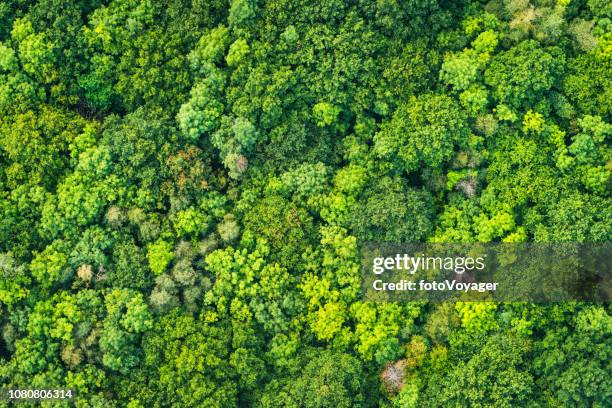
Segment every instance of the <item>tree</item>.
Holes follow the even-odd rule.
[[[227,329],[216,327],[195,319],[190,315],[182,314],[178,311],[159,320],[153,329],[143,339],[144,363],[148,372],[154,374],[144,377],[147,387],[127,387],[121,390],[121,395],[126,399],[133,399],[143,405],[180,403],[186,405],[208,405],[224,407],[236,406],[238,398],[236,376],[228,361],[229,357],[230,337]],[[135,382],[130,384],[136,386]]]
[[[264,238],[273,251],[273,259],[291,268],[297,268],[301,255],[305,250],[315,233],[312,224],[312,217],[303,209],[279,196],[270,196],[263,199],[252,208],[245,215],[243,222],[246,230],[252,231],[254,237]]]
[[[172,245],[166,241],[160,239],[154,243],[152,243],[147,246],[147,257],[149,262],[149,266],[155,275],[161,275],[166,269],[170,263],[174,259],[174,255],[172,249]]]
[[[0,141],[4,153],[9,161],[6,165],[6,169],[8,186],[15,188],[20,184],[40,185],[49,190],[54,189],[69,167],[71,153],[76,153],[73,147],[81,132],[84,132],[88,122],[74,114],[45,105],[35,109],[19,113],[0,121]]]
[[[526,107],[537,103],[546,91],[550,90],[562,75],[564,71],[566,63],[564,56],[560,49],[555,47],[541,48],[536,41],[528,40],[522,42],[508,50],[495,55],[485,73],[485,81],[492,89],[492,95],[499,103],[507,104],[515,108]]]
[[[57,71],[55,67],[56,59],[55,61],[54,45],[48,41],[44,33],[35,33],[31,22],[27,19],[18,19],[14,21],[13,28],[11,32],[12,39],[17,43],[18,55],[23,69],[26,73],[31,75],[43,84],[48,84],[57,79]]]
[[[201,136],[210,132],[218,128],[224,110],[224,106],[218,99],[218,93],[223,90],[224,83],[224,79],[221,73],[215,71],[208,77],[201,82],[195,85],[191,90],[191,97],[188,102],[182,105],[177,115],[177,120],[183,134],[191,141],[197,141]]]
[[[35,255],[30,265],[30,269],[33,277],[37,279],[42,287],[50,287],[60,282],[67,280],[70,276],[69,270],[67,267],[67,255],[64,253],[65,249],[65,243],[61,241],[54,241],[51,245],[47,246],[42,252]]]
[[[3,276],[0,280],[0,302],[10,308],[16,302],[27,297],[29,291],[28,287],[31,282],[30,274],[26,270],[25,265],[21,265],[17,264],[11,253],[0,253],[0,276]]]
[[[115,244],[112,256],[113,260],[113,264],[108,273],[108,281],[111,286],[121,288],[125,288],[142,289],[150,287],[152,283],[151,273],[146,267],[145,257],[142,250],[132,240],[127,240],[121,243]]]
[[[611,111],[610,98],[610,78],[607,74],[610,70],[610,59],[602,49],[599,48],[588,53],[582,54],[573,59],[568,62],[568,73],[563,80],[563,90],[568,99],[577,105],[578,109],[584,114],[594,115],[598,115],[605,118],[609,116]]]
[[[402,180],[387,177],[376,181],[373,186],[360,198],[353,213],[351,226],[356,235],[364,241],[395,242],[416,242],[424,238],[430,231],[432,227],[432,199],[429,193],[408,187]]]
[[[441,79],[446,82],[452,85],[455,90],[466,90],[477,78],[479,66],[475,53],[465,52],[455,55],[451,55],[446,58],[441,68]]]
[[[107,367],[125,374],[138,365],[140,360],[140,354],[138,346],[140,334],[150,329],[153,324],[151,315],[141,293],[125,289],[114,289],[105,295],[105,304],[107,313],[99,343],[102,354],[102,363]]]
[[[606,350],[609,345],[604,333],[609,332],[612,319],[604,309],[596,306],[589,306],[575,315],[570,329],[566,326],[551,330],[546,335],[537,345],[537,356],[533,366],[539,375],[539,381],[542,388],[547,390],[546,397],[555,403],[568,404],[579,406],[605,405],[610,398],[609,388],[610,380],[605,373],[609,368],[609,361]]]
[[[421,404],[440,403],[450,406],[481,405],[485,406],[490,405],[510,407],[519,404],[527,404],[533,400],[534,385],[534,379],[524,368],[526,355],[530,347],[529,343],[521,339],[498,335],[490,339],[478,354],[473,357],[466,363],[460,363],[445,376],[443,381],[432,385]]]
[[[465,145],[469,134],[465,115],[452,99],[444,95],[428,94],[411,99],[410,103],[400,105],[391,118],[374,137],[374,152],[379,159],[390,159],[398,164],[398,169],[410,172],[416,170],[420,165],[435,167],[441,166],[451,158],[456,147]]]
[[[337,353],[330,350],[319,350],[315,349],[310,351],[310,359],[300,376],[293,381],[287,383],[283,389],[264,395],[263,406],[272,407],[288,406],[293,407],[303,406],[316,407],[360,407],[369,406],[367,395],[371,393],[366,383],[367,378],[359,361],[347,354]]]

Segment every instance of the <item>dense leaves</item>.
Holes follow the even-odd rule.
[[[5,388],[72,388],[77,407],[375,407],[612,406],[610,363],[612,319],[608,304],[475,303],[434,304],[365,302],[361,298],[360,245],[366,242],[609,242],[612,235],[611,167],[612,47],[611,5],[603,0],[396,1],[392,0],[192,0],[0,1],[0,387]]]

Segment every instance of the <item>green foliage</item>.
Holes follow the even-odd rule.
[[[286,172],[281,175],[281,182],[286,189],[293,194],[296,199],[302,200],[325,191],[328,180],[328,170],[324,164],[319,162],[314,164],[306,163],[299,166],[292,170]]]
[[[307,364],[302,375],[296,380],[294,395],[298,406],[327,407],[338,407],[361,406],[365,405],[365,381],[360,364],[355,358],[348,355],[335,355],[329,352],[324,352]]]
[[[605,117],[609,117],[611,110],[611,81],[609,73],[612,69],[612,59],[607,51],[602,49],[598,49],[589,53],[579,55],[568,64],[568,72],[563,81],[563,87],[564,93],[580,110],[583,114],[598,115]],[[599,46],[603,48],[604,44]],[[609,40],[605,43],[609,44]]]
[[[279,196],[271,196],[263,199],[257,204],[245,215],[244,222],[245,229],[251,232],[254,237],[260,237],[265,239],[273,251],[273,258],[289,265],[295,266],[314,235],[311,216],[303,209]]]
[[[47,84],[52,82],[56,79],[57,75],[55,64],[54,46],[47,39],[44,33],[35,33],[31,22],[25,18],[15,20],[11,34],[12,40],[16,42],[19,58],[22,68],[27,74],[31,75],[41,82]]]
[[[223,79],[219,74],[215,73],[209,77],[194,86],[191,91],[191,96],[188,102],[182,106],[177,116],[177,120],[181,129],[183,134],[189,139],[196,142],[201,136],[215,129],[219,126],[222,113],[223,113],[223,104],[216,99],[216,95],[223,88]]]
[[[316,121],[317,126],[321,126],[320,127],[332,125],[336,120],[340,112],[339,108],[329,103],[325,102],[321,102],[313,105],[313,115]]]
[[[17,265],[11,253],[2,253],[0,256],[0,271],[2,278],[0,281],[0,301],[7,306],[10,307],[18,301],[27,297],[29,291],[28,287],[31,281],[31,279],[24,265]]]
[[[108,273],[108,280],[112,287],[126,288],[143,289],[149,287],[152,282],[149,270],[146,267],[145,257],[141,248],[131,241],[126,241],[115,245],[113,249],[113,266]]]
[[[232,0],[230,8],[228,18],[228,22],[231,28],[239,28],[247,24],[255,15],[254,5],[252,1],[248,0]]]
[[[358,360],[347,354],[313,350],[309,354],[309,359],[300,376],[288,383],[281,389],[264,396],[264,406],[273,407],[287,406],[292,407],[306,406],[311,407],[360,407],[369,406],[367,399],[368,391],[366,385],[367,379],[364,375],[363,368]]]
[[[11,0],[0,2],[0,389],[73,389],[74,401],[57,403],[82,407],[512,407],[610,407],[610,306],[569,302],[552,304],[465,302],[435,304],[363,300],[361,250],[366,242],[509,243],[609,243],[612,233],[610,121],[612,16],[610,2],[595,0],[396,1],[214,0],[91,0]]]
[[[65,253],[63,253],[63,242],[59,241],[55,241],[50,245],[48,246],[40,253],[35,254],[33,259],[30,265],[30,269],[33,277],[37,279],[42,287],[48,287],[53,285],[65,278],[67,263],[67,257]]]
[[[144,378],[147,387],[137,387],[136,381],[120,392],[124,399],[143,406],[159,404],[164,405],[176,403],[187,406],[212,406],[229,407],[237,405],[237,389],[236,374],[228,362],[230,346],[230,338],[227,329],[212,326],[185,314],[174,313],[160,319],[153,329],[148,333],[143,341],[144,366],[155,375]],[[177,395],[174,390],[185,390]]]
[[[579,312],[570,324],[572,328],[564,327],[548,332],[543,340],[538,346],[538,356],[534,364],[538,373],[543,374],[541,380],[548,391],[548,396],[555,403],[580,406],[605,405],[609,399],[610,380],[606,373],[609,368],[609,361],[607,357],[609,350],[609,340],[605,339],[611,328],[612,318],[603,308],[592,306]]]
[[[432,227],[431,195],[425,191],[407,187],[401,179],[387,177],[373,181],[374,185],[360,198],[355,207],[351,222],[352,228],[356,235],[364,241],[409,242],[416,242],[423,239],[430,231]]]
[[[441,79],[445,82],[450,84],[457,90],[464,90],[468,88],[470,84],[474,82],[478,73],[478,65],[476,59],[476,55],[473,53],[465,52],[458,55],[453,55],[446,58],[441,68]]]
[[[214,68],[214,64],[219,64],[224,56],[230,40],[228,29],[221,25],[203,35],[189,55],[189,60],[194,71],[199,74],[204,76],[211,73]]]
[[[250,152],[258,137],[258,132],[255,126],[247,119],[243,117],[231,118],[226,116],[222,118],[220,129],[212,135],[211,142],[220,152],[220,156],[225,166],[229,171],[229,175],[233,178],[238,178],[247,168],[247,160],[244,155]]]
[[[237,39],[230,47],[226,59],[228,66],[234,66],[240,63],[249,52],[249,47],[247,43],[244,39]]]
[[[455,148],[465,144],[469,135],[469,131],[465,123],[465,115],[454,100],[444,95],[427,94],[413,99],[399,107],[390,121],[384,124],[381,130],[374,138],[374,149],[377,156],[381,158],[390,158],[399,161],[400,169],[412,172],[422,166],[440,167],[450,159]]]
[[[532,376],[524,370],[526,353],[529,349],[529,344],[521,339],[497,336],[491,337],[479,353],[472,357],[467,363],[463,363],[448,372],[443,381],[435,385],[428,396],[431,402],[435,401],[450,406],[482,405],[487,406],[503,406],[508,407],[528,404],[532,399],[534,383]]]
[[[100,350],[102,354],[102,363],[110,369],[126,374],[139,363],[140,353],[137,346],[139,334],[152,328],[153,322],[150,313],[141,293],[128,290],[115,289],[106,295],[105,301],[107,316],[104,322],[104,330],[100,338]]]
[[[500,103],[504,103],[516,108],[527,106],[537,102],[558,80],[565,68],[565,57],[559,48],[543,48],[535,41],[529,40],[520,43],[507,51],[501,52],[494,57],[485,73],[485,82],[494,89],[493,96]]]
[[[147,255],[149,266],[155,275],[161,275],[166,269],[172,260],[174,259],[174,255],[172,245],[168,242],[161,239],[157,241],[148,245],[147,248]]]
[[[26,111],[4,119],[0,123],[0,141],[3,153],[8,160],[5,169],[8,185],[14,188],[23,183],[39,184],[49,189],[53,189],[57,184],[69,166],[71,153],[78,154],[72,151],[72,143],[76,141],[86,125],[87,121],[73,114],[44,105],[38,109]]]

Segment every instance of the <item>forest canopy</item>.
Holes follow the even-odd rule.
[[[359,249],[363,242],[575,242],[610,242],[612,235],[611,173],[612,169],[612,2],[600,0],[0,0],[0,389],[71,389],[75,394],[58,405],[85,407],[461,407],[560,406],[599,407],[612,406],[612,321],[609,304],[565,303],[375,303],[362,301]]]

